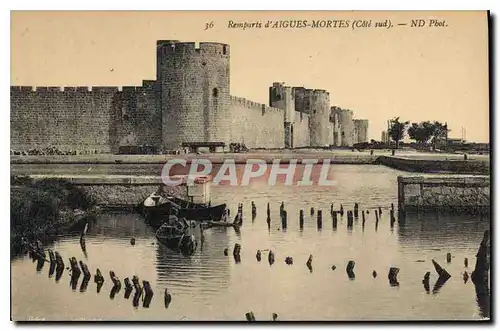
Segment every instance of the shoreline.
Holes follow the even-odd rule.
[[[214,164],[222,164],[226,160],[234,160],[234,164],[245,164],[254,160],[262,160],[271,165],[276,159],[282,164],[290,163],[291,160],[297,160],[298,164],[303,160],[312,160],[317,159],[319,164],[325,160],[329,160],[331,164],[375,164],[380,156],[391,157],[390,151],[375,151],[372,156],[369,151],[363,152],[355,152],[344,150],[333,150],[329,151],[307,150],[296,151],[290,150],[283,151],[255,151],[244,153],[212,153],[168,155],[119,155],[107,154],[85,155],[31,155],[27,156],[11,155],[10,163],[13,164],[161,164],[171,160],[181,159],[186,161],[189,164],[192,160],[199,159],[207,159]],[[464,161],[463,154],[422,153],[418,152],[398,151],[392,158],[396,158],[416,160],[441,161]],[[478,161],[489,162],[490,158],[489,155],[469,155],[468,161]]]

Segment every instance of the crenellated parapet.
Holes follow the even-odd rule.
[[[227,44],[215,42],[203,42],[199,43],[193,42],[181,42],[177,40],[158,40],[157,43],[157,55],[163,56],[170,55],[178,55],[182,56],[187,54],[194,55],[198,54],[201,55],[208,55],[229,56],[229,45]]]
[[[243,98],[234,96],[230,96],[231,104],[231,106],[235,106],[244,108],[260,112],[264,115],[267,113],[274,113],[284,115],[284,111],[285,110],[274,107],[270,107],[264,104],[256,102]]]

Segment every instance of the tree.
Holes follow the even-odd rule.
[[[392,140],[395,141],[396,145],[396,149],[400,148],[399,147],[399,143],[404,137],[406,133],[406,130],[409,124],[409,121],[404,122],[400,122],[398,117],[395,118],[389,121],[389,126],[388,133]]]
[[[417,123],[412,123],[408,130],[408,134],[411,139],[415,140],[420,147],[423,147],[430,139],[433,135],[435,130],[435,125],[428,121]]]
[[[447,123],[444,124],[440,122],[436,121],[435,120],[432,124],[433,131],[432,134],[432,138],[433,148],[436,149],[437,142],[439,142],[443,140],[446,140],[450,131],[447,126]]]

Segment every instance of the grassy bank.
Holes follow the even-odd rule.
[[[93,212],[94,206],[92,199],[81,190],[65,180],[55,179],[34,180],[28,177],[11,176],[11,200],[10,211],[11,225],[11,256],[16,254],[20,250],[21,238],[25,238],[29,241],[40,240],[44,243],[52,236],[74,228],[86,222],[86,218]]]

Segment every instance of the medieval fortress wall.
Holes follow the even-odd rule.
[[[230,95],[230,48],[228,44],[181,42],[174,40],[159,40],[157,44],[157,80],[144,80],[142,86],[106,87],[45,87],[11,86],[11,150],[41,149],[52,146],[62,151],[75,151],[79,153],[117,153],[120,146],[134,146],[147,145],[169,150],[181,148],[182,143],[201,142],[243,143],[250,148],[276,148],[346,146],[367,140],[368,120],[354,120],[352,111],[330,106],[330,95],[326,90],[287,86],[283,83],[274,83],[269,89],[269,105]]]

